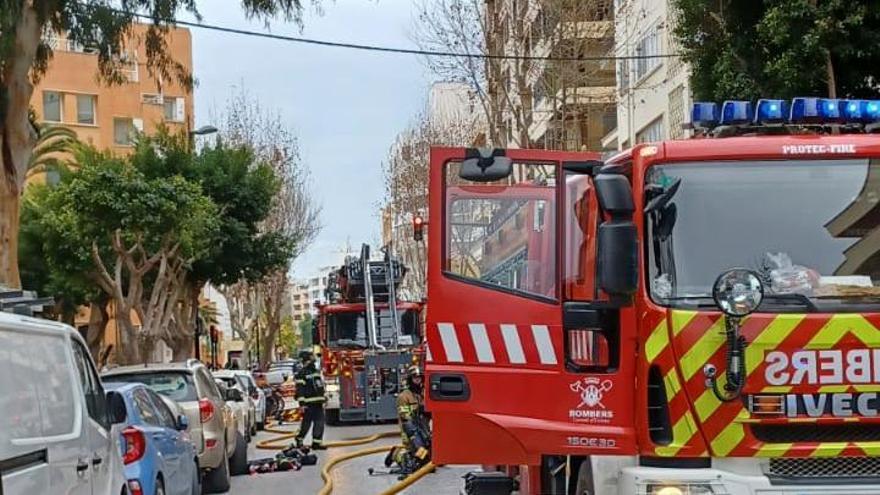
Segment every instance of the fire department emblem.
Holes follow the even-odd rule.
[[[569,410],[570,419],[595,423],[608,423],[613,417],[613,412],[607,409],[602,401],[605,396],[613,387],[613,383],[609,380],[604,380],[594,377],[587,377],[570,384],[570,390],[577,394],[580,401],[576,408]]]

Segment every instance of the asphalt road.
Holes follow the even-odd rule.
[[[308,495],[318,493],[323,484],[320,474],[321,466],[331,457],[370,447],[395,444],[395,438],[386,438],[367,445],[334,448],[318,453],[319,459],[317,466],[306,466],[300,471],[247,475],[233,478],[231,494],[282,495]],[[369,476],[368,471],[369,467],[382,468],[385,454],[381,453],[353,459],[337,465],[332,472],[334,485],[333,495],[376,495],[398,482],[396,476]],[[461,478],[466,472],[473,470],[474,466],[439,467],[436,472],[427,476],[402,493],[409,495],[423,494],[458,495],[462,485]],[[333,427],[328,426],[325,432],[325,441],[349,439],[371,435],[379,432],[396,430],[396,424],[364,425]],[[275,456],[275,451],[255,449],[258,441],[274,436],[274,434],[261,432],[251,443],[248,456],[252,459]],[[294,432],[297,426],[291,425],[284,427]]]

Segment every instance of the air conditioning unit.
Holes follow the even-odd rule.
[[[159,94],[142,94],[142,101],[144,104],[159,105],[163,105],[164,101],[163,95]]]

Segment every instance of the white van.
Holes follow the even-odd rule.
[[[118,441],[119,435],[111,431],[112,425],[124,420],[124,404],[108,400],[87,348],[76,330],[60,323],[0,312],[0,492],[4,495],[54,494],[77,495],[114,495],[127,493]]]

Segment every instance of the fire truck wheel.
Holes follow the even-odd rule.
[[[589,457],[587,457],[582,460],[578,469],[577,473],[574,495],[595,495],[591,461]]]
[[[339,409],[328,409],[326,412],[326,420],[327,424],[332,426],[336,426],[340,424],[339,417]]]

